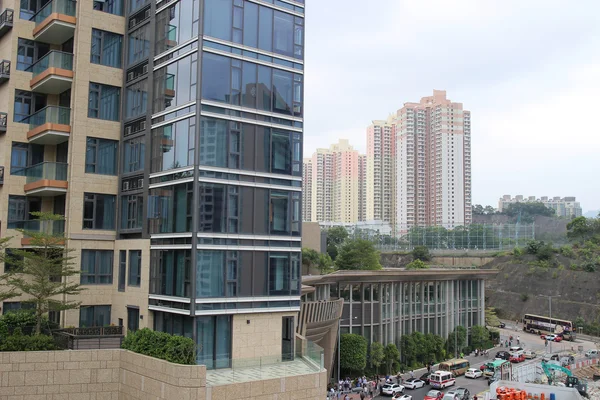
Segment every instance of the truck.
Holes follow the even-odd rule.
[[[587,383],[582,381],[578,378],[574,376],[570,370],[559,365],[543,362],[542,360],[541,365],[543,370],[548,379],[548,384],[550,385],[554,384],[571,388],[575,388],[583,397],[588,397],[587,390]],[[560,382],[556,382],[552,371],[559,371],[567,375],[567,377],[564,383]]]

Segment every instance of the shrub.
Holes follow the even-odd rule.
[[[513,255],[517,257],[519,257],[523,255],[523,250],[521,248],[517,247],[515,247],[512,252]]]
[[[573,263],[570,264],[570,269],[574,271],[579,270],[579,266],[577,264]]]
[[[1,316],[0,317],[0,338],[7,336],[13,332],[16,328],[20,328],[22,333],[29,335],[35,330],[36,324],[36,318],[33,310],[23,310],[11,311]],[[58,327],[55,323],[51,323],[46,316],[42,316],[42,329],[55,329]]]
[[[133,332],[129,332],[122,344],[122,348],[138,353],[165,360],[173,363],[189,365],[196,365],[196,353],[195,344],[192,339],[184,337],[151,330],[146,328]]]
[[[582,269],[587,272],[595,272],[597,268],[597,266],[596,262],[592,261],[586,261],[581,264]]]
[[[560,254],[566,257],[573,258],[575,257],[575,253],[572,247],[568,245],[564,245],[566,246],[562,246],[559,250]]]
[[[552,277],[553,279],[557,279],[558,275],[556,271],[554,273],[553,271]]]
[[[410,263],[406,266],[406,269],[425,269],[429,268],[429,266],[419,259],[416,259]]]
[[[549,260],[553,257],[554,253],[554,248],[549,244],[545,244],[538,248],[536,255],[539,261],[540,260]]]
[[[340,366],[342,371],[358,373],[362,372],[366,366],[367,356],[367,341],[363,336],[356,334],[342,334],[340,338]]]
[[[542,246],[544,246],[544,241],[531,240],[529,241],[528,241],[525,248],[526,252],[526,253],[535,255]]]
[[[523,302],[525,302],[529,299],[529,295],[526,293],[521,293],[520,297]]]
[[[36,335],[24,335],[19,327],[14,329],[13,335],[5,336],[0,344],[0,351],[34,351],[57,350],[54,340],[52,336],[40,334]]]
[[[412,250],[412,254],[413,260],[429,261],[431,259],[431,255],[427,246],[417,246]]]
[[[559,271],[563,271],[565,269],[564,265],[560,264],[559,264],[557,268]]]

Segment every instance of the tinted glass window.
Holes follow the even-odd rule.
[[[249,2],[245,2],[244,7],[244,22],[243,45],[253,47],[258,47],[258,13],[259,5]]]
[[[159,54],[172,48],[194,37],[198,36],[198,19],[200,14],[198,8],[199,6],[198,1],[180,1],[175,4],[162,11],[156,16],[155,49],[155,54]]]
[[[268,51],[272,51],[273,31],[273,10],[269,8],[265,7],[260,7],[259,14],[259,48]]]
[[[93,63],[112,67],[121,68],[122,48],[122,35],[96,29],[92,29],[92,38],[90,62]]]
[[[145,114],[147,110],[147,102],[148,98],[147,91],[147,87],[148,83],[146,79],[142,81],[130,86],[126,90],[126,118],[130,118]]]
[[[151,250],[150,293],[172,296],[183,297],[191,297],[191,257],[190,250]]]
[[[231,77],[230,74],[230,58],[219,56],[208,53],[203,53],[202,78],[202,98],[206,99],[228,103],[230,102]]]
[[[148,215],[151,233],[166,233],[191,232],[192,223],[193,199],[193,187],[192,183],[182,184],[154,189],[150,190],[150,195],[148,199]]]
[[[123,165],[123,172],[128,173],[143,170],[145,162],[145,137],[141,137],[139,138],[133,139],[125,141],[123,149],[124,154]]]
[[[194,161],[196,118],[194,117],[183,120],[152,130],[152,172],[158,172],[193,165]]]
[[[225,276],[224,272],[225,260],[225,251],[197,251],[196,292],[197,297],[219,297],[225,295]]]
[[[20,38],[18,38],[17,66],[17,70],[26,71],[36,62],[51,50],[48,44]]]
[[[29,123],[28,117],[32,114],[40,110],[46,106],[46,96],[41,94],[34,93],[22,90],[15,90],[14,111],[14,122]]]
[[[139,229],[142,227],[143,219],[143,197],[138,195],[127,195],[121,197],[121,229]]]
[[[188,103],[196,99],[197,69],[197,53],[157,70],[154,74],[154,93],[153,112],[156,113]]]
[[[287,71],[273,70],[273,111],[286,114],[292,114],[293,90],[293,74]]]
[[[111,305],[95,305],[93,306],[80,306],[80,316],[79,327],[102,327],[110,325],[111,317]]]
[[[143,60],[148,57],[150,48],[149,25],[146,25],[129,34],[128,61],[130,65]]]
[[[88,105],[88,117],[114,121],[119,121],[120,109],[120,88],[112,86],[95,83],[90,82]]]
[[[141,283],[141,259],[142,257],[141,250],[130,250],[129,253],[129,269],[128,286],[135,286],[139,287]]]
[[[269,295],[289,295],[290,291],[290,265],[289,254],[285,253],[271,253],[269,259]]]
[[[294,43],[293,39],[294,31],[294,16],[278,11],[274,11],[273,36],[273,51],[276,53],[288,56],[293,56]]]
[[[123,15],[123,0],[107,0],[103,1],[93,1],[94,10],[102,11],[105,12],[117,15]]]
[[[204,33],[209,36],[229,41],[232,41],[232,21],[233,5],[231,0],[205,0],[204,23]]]
[[[112,195],[85,193],[84,196],[84,203],[83,226],[84,229],[92,229],[111,230],[115,229],[115,208],[116,196]]]
[[[117,149],[118,141],[105,139],[94,138],[88,137],[86,141],[86,158],[85,173],[91,173],[109,175],[116,175],[117,155]]]
[[[92,284],[112,284],[113,274],[113,256],[114,254],[112,250],[82,250],[80,283],[83,285]]]

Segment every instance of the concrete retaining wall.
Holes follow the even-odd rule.
[[[33,352],[10,352],[0,353],[0,400],[181,400],[252,399],[322,399],[327,386],[327,375],[325,371],[312,374],[210,387],[206,386],[206,367],[201,365],[180,365],[134,353],[126,350],[88,350]]]

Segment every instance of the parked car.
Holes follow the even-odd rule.
[[[424,381],[416,378],[411,378],[404,381],[403,385],[405,388],[412,389],[420,388],[424,387],[425,383]]]
[[[425,395],[424,400],[439,400],[443,397],[444,393],[442,391],[436,390],[431,390]]]
[[[512,362],[519,363],[525,361],[525,357],[523,353],[524,352],[516,352],[510,355],[509,361]]]
[[[397,393],[397,394],[392,397],[395,400],[412,400],[412,396],[410,395]]]
[[[524,353],[523,353],[526,359],[532,359],[537,357],[537,353],[535,351],[531,350],[526,350],[528,351],[524,351]]]
[[[520,351],[523,351],[523,348],[519,346],[513,346],[509,348],[509,352],[512,353]]]
[[[455,389],[454,390],[458,396],[459,399],[464,400],[470,400],[470,393],[468,389],[463,387],[459,387]]]
[[[506,351],[500,351],[496,353],[495,357],[496,359],[500,359],[509,360],[510,358],[510,353]]]
[[[385,384],[382,388],[382,393],[385,395],[393,395],[397,393],[403,393],[404,391],[404,387],[398,384]]]
[[[506,323],[500,322],[499,325],[496,326],[499,328],[505,328],[506,325],[504,324]]]
[[[600,351],[596,349],[590,349],[592,350],[588,350],[585,354],[586,357],[590,358],[594,358],[599,356],[600,355]]]
[[[542,335],[540,336],[541,338],[549,341],[560,342],[564,339],[560,336],[555,334],[549,334],[547,335]]]
[[[483,372],[479,369],[471,368],[467,370],[465,374],[465,377],[468,378],[476,379],[482,376],[483,376]]]
[[[425,384],[429,385],[429,381],[430,373],[425,373],[419,378],[417,379],[424,381],[425,383]]]

